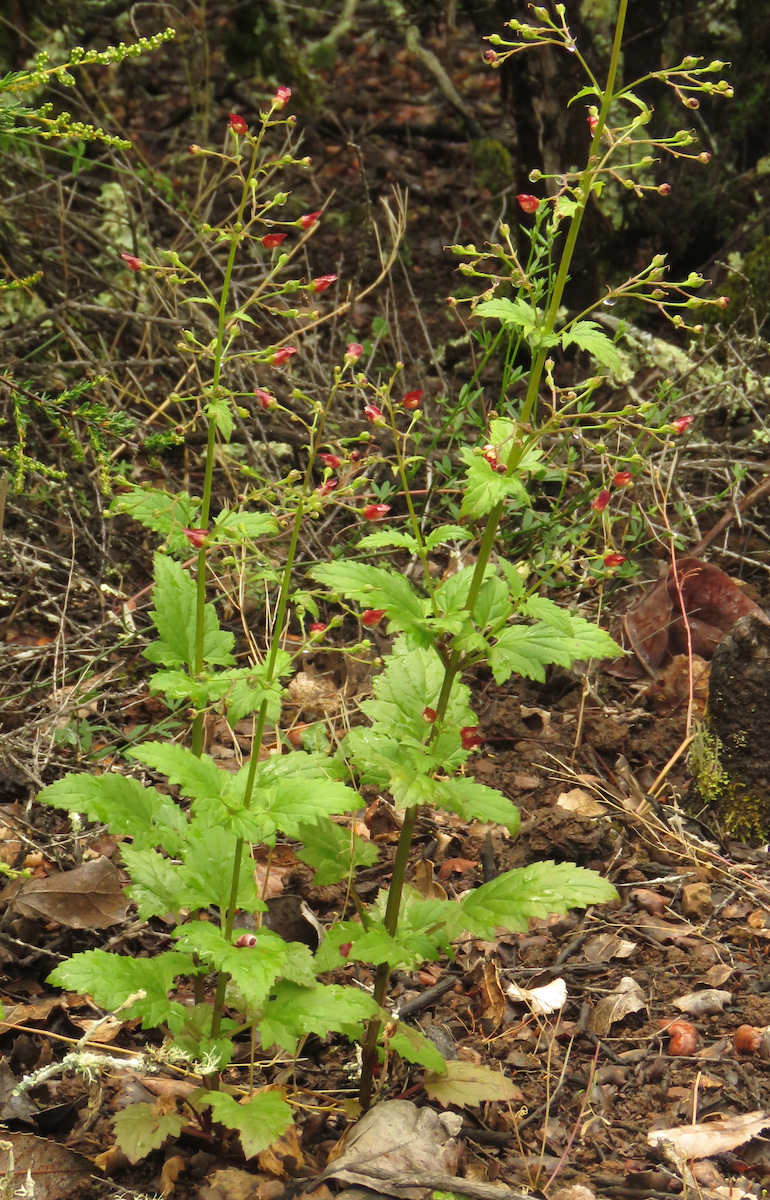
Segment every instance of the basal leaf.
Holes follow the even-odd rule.
[[[135,1164],[154,1150],[159,1149],[169,1137],[177,1137],[187,1122],[187,1117],[175,1111],[165,1111],[158,1100],[153,1103],[134,1102],[117,1112],[113,1120],[116,1144],[123,1152],[130,1163]]]
[[[224,1092],[208,1092],[207,1100],[217,1121],[229,1128],[238,1132],[244,1154],[247,1160],[260,1153],[281,1137],[292,1124],[293,1116],[291,1109],[278,1091],[264,1091],[256,1094],[241,1102]]]
[[[465,896],[459,905],[468,931],[483,938],[493,938],[497,929],[523,932],[527,930],[529,918],[542,918],[554,913],[563,913],[574,907],[584,907],[617,899],[616,889],[598,874],[570,863],[539,862],[506,873],[487,883]]]

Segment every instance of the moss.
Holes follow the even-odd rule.
[[[745,258],[739,273],[732,275],[724,288],[725,294],[731,298],[731,306],[727,311],[727,319],[738,325],[746,323],[747,319],[752,327],[754,319],[759,326],[765,321],[770,313],[770,236],[766,236],[761,239]]]
[[[497,193],[509,185],[513,177],[513,160],[507,148],[499,141],[493,138],[485,138],[470,142],[469,152],[474,171],[474,182],[477,187]]]
[[[745,785],[731,778],[722,763],[722,745],[719,738],[709,729],[707,721],[697,731],[690,750],[689,765],[695,787],[700,797],[708,806],[724,828],[728,835],[739,840],[758,838],[764,841],[770,838],[770,798],[750,794]]]

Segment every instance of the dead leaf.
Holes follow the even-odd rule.
[[[709,1015],[723,1012],[725,1004],[731,1003],[733,993],[726,991],[718,990],[713,988],[688,993],[671,1002],[679,1011],[696,1016]]]
[[[434,864],[428,859],[420,859],[415,866],[412,877],[412,881],[417,891],[425,898],[447,899],[447,893],[434,877]]]
[[[499,972],[495,963],[482,960],[474,971],[474,982],[477,982],[482,999],[479,1009],[479,1014],[480,1019],[492,1022],[495,1028],[504,1022],[506,1010],[506,1000],[500,983]]]
[[[257,1195],[257,1189],[260,1183],[260,1176],[237,1168],[223,1168],[215,1171],[209,1176],[199,1193],[200,1200],[253,1200]]]
[[[453,874],[462,874],[468,871],[475,870],[478,866],[478,861],[461,858],[451,858],[445,860],[441,865],[438,872],[438,878],[443,881]]]
[[[693,1158],[700,1159],[722,1154],[730,1151],[759,1135],[770,1125],[770,1116],[758,1111],[712,1122],[687,1125],[650,1131],[647,1136],[647,1143],[654,1147],[659,1147],[670,1160],[680,1163]]]
[[[716,646],[741,616],[754,614],[764,621],[769,621],[763,610],[745,595],[727,574],[715,566],[691,556],[677,560],[675,576],[673,568],[625,614],[619,636],[622,644],[636,656],[612,661],[605,669],[622,678],[639,678],[646,674],[654,675],[667,656],[692,651],[705,659],[710,659]],[[689,640],[681,609],[683,605],[690,631]]]
[[[607,807],[597,800],[593,794],[582,788],[576,787],[560,794],[556,802],[557,806],[569,811],[577,813],[582,816],[591,817],[604,815],[607,811]]]
[[[297,1178],[297,1171],[305,1166],[305,1159],[300,1144],[298,1128],[292,1124],[285,1133],[259,1154],[257,1159],[260,1169],[270,1175],[283,1180]]]
[[[29,1134],[13,1133],[3,1130],[0,1134],[0,1176],[5,1181],[9,1175],[13,1180],[9,1194],[21,1194],[26,1184],[28,1173],[31,1178],[36,1200],[71,1200],[86,1183],[93,1172],[93,1163],[86,1158],[52,1141]]]
[[[646,1002],[641,988],[632,977],[622,977],[616,990],[612,993],[600,1000],[589,1019],[588,1026],[591,1031],[599,1036],[605,1036],[613,1024],[636,1012],[646,1008]]]
[[[498,1069],[477,1063],[452,1060],[447,1063],[447,1071],[442,1076],[427,1072],[423,1084],[426,1094],[443,1106],[453,1105],[459,1107],[476,1106],[490,1101],[521,1103],[523,1095],[519,1088]]]
[[[543,986],[531,989],[524,989],[513,983],[508,986],[505,993],[515,1002],[522,1002],[527,1004],[531,1012],[545,1015],[563,1008],[567,998],[567,991],[566,982],[560,977]]]
[[[128,901],[120,885],[118,870],[107,858],[101,857],[69,871],[52,873],[47,878],[16,882],[5,889],[0,898],[9,901],[13,912],[25,917],[53,921],[70,928],[85,929],[102,929],[117,924],[125,918]]]
[[[715,910],[710,886],[704,881],[698,881],[684,886],[682,890],[682,911],[686,917],[703,918],[710,915]]]
[[[344,1136],[338,1145],[339,1153],[317,1179],[335,1178],[351,1184],[371,1187],[372,1179],[377,1178],[376,1190],[406,1200],[422,1200],[425,1188],[390,1185],[389,1178],[393,1176],[455,1171],[459,1160],[459,1148],[456,1137],[462,1126],[462,1116],[452,1113],[438,1113],[428,1108],[420,1108],[407,1100],[393,1100],[379,1104],[364,1115]]]
[[[615,934],[606,933],[596,935],[588,940],[583,947],[584,958],[591,963],[605,963],[614,958],[629,958],[637,948],[638,943],[625,939]]]
[[[173,1193],[175,1184],[180,1174],[187,1168],[188,1161],[183,1155],[172,1155],[164,1163],[161,1172],[160,1180],[161,1186],[161,1195],[165,1197],[169,1196]]]

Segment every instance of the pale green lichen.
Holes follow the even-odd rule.
[[[732,778],[723,763],[723,748],[719,738],[709,727],[707,721],[697,729],[690,751],[689,765],[696,791],[712,811],[729,836],[742,840],[754,838],[765,840],[770,836],[770,798],[755,795],[749,792],[744,784]]]

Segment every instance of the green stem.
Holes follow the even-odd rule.
[[[578,235],[598,167],[596,153],[613,97],[625,22],[628,0],[620,0],[619,9],[605,91],[587,165],[581,179],[581,198],[571,223],[542,329],[545,335],[552,334],[563,297]],[[399,839],[386,909],[385,926],[391,934],[396,931],[407,867],[417,815],[416,807],[407,811]],[[487,567],[492,556],[499,526],[505,509],[505,501],[500,501],[488,514],[466,606],[472,619]],[[371,1103],[377,1044],[382,1022],[374,1020],[369,1023],[364,1044],[359,1099],[364,1111]],[[524,426],[529,420],[538,396],[548,350],[542,348],[535,356],[519,423]],[[453,685],[464,664],[462,653],[454,649],[446,665],[434,731],[438,727],[446,712]],[[390,972],[387,963],[378,967],[375,978],[374,997],[381,1006],[386,996]],[[517,468],[529,443],[529,438],[518,451],[511,451],[505,474],[509,478]]]

